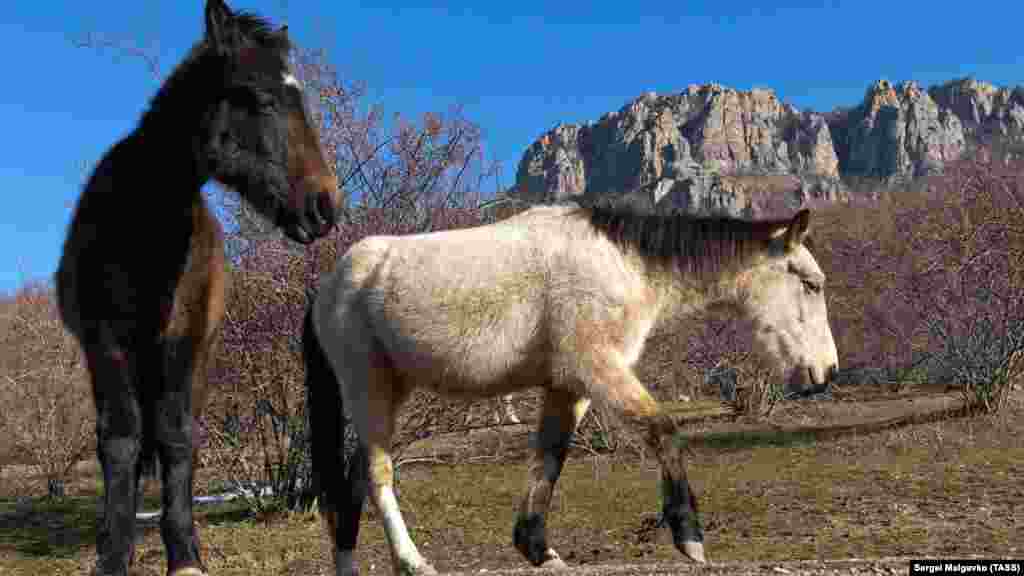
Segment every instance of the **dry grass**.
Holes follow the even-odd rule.
[[[758,561],[909,556],[1021,556],[1024,521],[1024,413],[1019,396],[1005,413],[995,416],[944,419],[908,418],[909,413],[940,408],[946,400],[932,396],[932,402],[910,400],[912,390],[898,396],[878,390],[874,396],[863,395],[855,401],[788,404],[767,423],[719,422],[690,429],[691,478],[700,496],[709,556],[716,561]],[[403,467],[399,489],[406,517],[421,551],[442,571],[526,566],[511,545],[511,528],[527,475],[524,462]],[[553,545],[573,564],[680,561],[665,530],[655,530],[658,473],[652,461],[594,456],[580,452],[568,462],[554,497],[550,528]],[[329,549],[316,516],[292,514],[265,518],[248,517],[236,507],[225,505],[200,509],[204,554],[212,573],[228,576],[247,574],[308,574],[328,570]],[[93,555],[95,500],[99,485],[93,472],[78,476],[69,488],[73,496],[59,505],[35,501],[19,505],[5,493],[0,501],[0,566],[4,574],[72,574],[90,565]],[[382,529],[372,515],[364,521],[359,554],[366,574],[387,574],[391,570]],[[157,529],[150,525],[141,529],[137,564],[154,575],[163,572],[164,559]]]

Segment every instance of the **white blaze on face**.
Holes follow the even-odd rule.
[[[282,81],[285,85],[289,85],[301,90],[302,86],[296,77],[290,72],[286,71],[282,77]]]

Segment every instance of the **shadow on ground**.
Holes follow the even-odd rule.
[[[77,497],[53,501],[37,499],[15,503],[11,502],[0,504],[0,550],[9,550],[26,556],[71,558],[76,556],[81,549],[96,545],[96,498]]]
[[[9,551],[30,557],[75,558],[83,549],[95,546],[97,530],[97,498],[93,496],[76,496],[55,500],[42,498],[14,501],[0,501],[0,552]],[[136,528],[138,538],[142,538],[145,534],[159,530],[157,522],[139,521]]]

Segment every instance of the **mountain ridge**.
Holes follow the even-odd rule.
[[[946,164],[963,156],[977,144],[996,141],[1024,144],[1024,86],[1003,88],[968,77],[953,80],[924,89],[914,81],[894,83],[879,79],[868,86],[860,104],[827,112],[804,111],[779,99],[773,89],[759,88],[741,91],[715,83],[689,85],[679,93],[659,95],[649,92],[632,99],[621,108],[584,124],[562,124],[544,133],[527,148],[519,162],[513,194],[530,202],[555,202],[582,196],[631,191],[655,207],[668,206],[698,213],[756,217],[765,201],[754,192],[761,176],[785,183],[788,204],[797,205],[811,199],[834,201],[850,197],[842,179],[853,176],[892,181],[940,173]]]

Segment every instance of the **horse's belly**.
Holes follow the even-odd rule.
[[[479,364],[466,371],[452,370],[434,372],[427,378],[419,380],[412,380],[419,387],[425,388],[449,397],[464,398],[473,398],[498,396],[545,384],[546,380],[542,371],[534,367],[525,367],[504,371],[497,370],[489,373],[479,369]]]
[[[447,327],[432,334],[421,334],[400,344],[394,358],[397,369],[414,385],[426,387],[444,394],[464,396],[481,396],[496,395],[543,384],[549,360],[534,330],[524,330],[520,323],[509,319],[488,330],[453,332]]]

